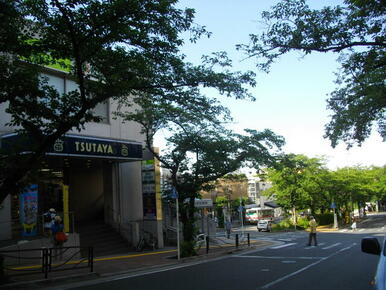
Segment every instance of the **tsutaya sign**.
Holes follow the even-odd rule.
[[[52,147],[47,151],[47,155],[69,156],[80,157],[91,157],[126,160],[142,160],[142,146],[140,143],[104,138],[96,138],[87,136],[73,135],[68,134],[57,140]],[[21,151],[25,153],[31,152],[32,146],[29,137],[22,137],[16,134],[10,134],[1,137],[2,148],[10,151],[16,147]]]
[[[94,138],[85,136],[69,135],[65,135],[64,138],[58,139],[48,154],[50,155],[61,154],[92,157],[90,156],[117,159],[142,159],[142,145],[138,143],[125,142],[120,140],[116,140],[100,138]]]

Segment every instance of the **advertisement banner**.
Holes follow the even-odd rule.
[[[160,166],[159,162],[149,151],[145,151],[144,158],[142,162],[142,179],[143,201],[143,211],[144,219],[151,220],[162,220],[162,202],[161,198],[160,177]],[[158,152],[158,148],[154,148],[155,151]]]
[[[152,160],[148,160],[142,161],[142,177],[143,199],[143,214],[145,219],[156,219],[157,215],[156,208],[156,191],[155,180],[154,163],[154,159]]]
[[[22,225],[22,233],[21,233],[23,237],[36,236],[37,234],[37,230],[38,208],[38,187],[35,183],[25,188],[23,193],[21,193],[19,197],[20,205],[20,221]]]

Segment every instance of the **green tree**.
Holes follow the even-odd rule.
[[[222,122],[229,119],[228,111],[213,99],[202,95],[192,95],[185,103],[169,102],[162,98],[151,96],[138,100],[141,107],[134,111],[124,111],[117,113],[127,120],[138,122],[141,126],[146,140],[147,147],[160,162],[162,166],[170,171],[170,183],[179,193],[179,201],[181,205],[180,215],[183,226],[183,239],[182,254],[186,256],[195,255],[194,244],[195,230],[194,226],[195,216],[194,200],[200,197],[200,191],[212,189],[214,181],[244,166],[272,165],[275,160],[275,155],[284,143],[283,138],[268,130],[258,132],[254,130],[246,130],[244,135],[234,133],[224,128]],[[153,150],[153,141],[154,135],[162,130],[172,132],[166,138],[167,142],[165,150],[160,154]]]
[[[239,49],[243,50],[251,57],[257,58],[259,68],[267,72],[272,63],[281,56],[292,51],[301,51],[306,55],[311,53],[318,52],[324,53],[331,52],[339,54],[341,69],[337,75],[337,87],[331,94],[327,102],[329,108],[333,113],[330,121],[325,128],[325,137],[329,138],[333,147],[337,145],[339,141],[344,141],[349,147],[356,143],[360,144],[370,135],[372,127],[375,123],[382,138],[386,139],[386,92],[385,87],[386,67],[386,32],[384,24],[386,7],[383,0],[345,0],[343,5],[316,10],[312,9],[307,5],[305,0],[283,0],[261,15],[263,22],[267,24],[267,29],[261,35],[251,34],[249,45],[238,45]]]
[[[190,9],[181,10],[175,7],[177,0],[114,0],[108,1],[86,0],[18,0],[12,1],[0,0],[0,20],[2,24],[0,31],[0,103],[7,106],[6,112],[11,115],[10,126],[18,126],[20,135],[27,135],[30,140],[32,153],[27,155],[16,152],[2,152],[0,160],[0,203],[9,193],[15,193],[29,181],[34,170],[39,168],[40,161],[47,149],[60,137],[71,129],[81,129],[86,122],[101,120],[91,112],[97,104],[111,98],[126,105],[132,105],[143,97],[152,95],[171,103],[186,103],[189,96],[189,102],[197,96],[199,86],[216,88],[226,95],[238,98],[251,97],[243,85],[254,85],[253,73],[230,72],[229,68],[230,62],[222,52],[205,58],[201,65],[195,66],[185,61],[178,49],[183,44],[182,33],[190,32],[192,42],[201,36],[210,34],[202,27],[194,24],[194,10]],[[61,94],[42,75],[45,66],[59,68],[69,73],[69,77],[77,83],[77,89]],[[128,96],[137,96],[133,102],[128,102]],[[220,69],[213,68],[216,63]]]
[[[351,216],[351,212],[356,208],[359,210],[365,206],[365,202],[381,200],[384,195],[384,173],[381,168],[373,167],[375,168],[357,167],[344,167],[331,172],[331,177],[330,190],[339,211],[345,214],[347,218]]]
[[[370,185],[371,190],[373,193],[373,197],[372,201],[384,200],[386,196],[386,165],[382,167],[374,167],[370,169],[370,173],[372,176],[372,181]]]
[[[314,212],[321,207],[325,207],[328,202],[324,196],[327,192],[325,186],[325,179],[322,178],[325,171],[322,160],[317,158],[309,158],[303,155],[288,154],[283,156],[275,167],[268,170],[268,178],[272,183],[272,187],[268,190],[268,194],[274,195],[279,205],[287,210],[291,210],[294,224],[296,224],[297,218],[297,209],[304,209],[311,208],[312,212]]]

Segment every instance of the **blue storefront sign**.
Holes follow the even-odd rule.
[[[66,134],[57,140],[52,147],[47,150],[46,154],[49,155],[65,156],[84,157],[92,157],[125,160],[142,160],[142,146],[140,143],[123,141],[114,139],[100,138],[85,136]],[[1,137],[1,147],[6,152],[10,152],[14,151],[26,153],[32,152],[34,144],[33,139],[27,136],[23,136],[16,134],[10,134]]]

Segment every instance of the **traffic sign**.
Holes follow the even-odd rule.
[[[178,198],[178,193],[175,187],[172,187],[171,196],[171,198],[176,199]]]

